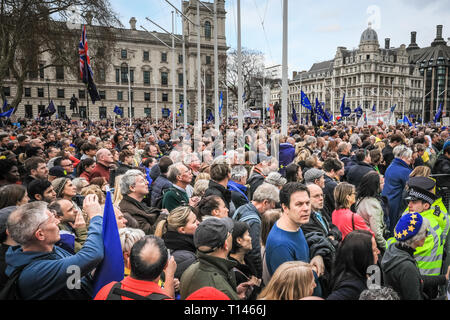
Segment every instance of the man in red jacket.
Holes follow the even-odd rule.
[[[114,162],[112,153],[107,149],[100,149],[97,153],[96,155],[97,163],[95,167],[91,173],[90,179],[92,180],[93,178],[100,177],[104,177],[109,184],[110,174],[110,168],[113,164]]]

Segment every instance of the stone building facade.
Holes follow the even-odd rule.
[[[50,100],[53,100],[58,116],[71,115],[70,102],[73,95],[78,99],[78,108],[82,118],[87,117],[89,109],[89,118],[95,120],[114,116],[113,111],[116,105],[123,109],[123,117],[129,116],[139,118],[146,117],[159,118],[168,116],[167,109],[172,111],[172,72],[176,73],[175,81],[176,87],[176,113],[183,101],[183,65],[182,42],[175,39],[175,70],[172,70],[172,51],[147,32],[136,28],[137,24],[136,18],[131,18],[129,29],[117,29],[117,36],[112,60],[106,70],[99,70],[95,76],[97,88],[102,99],[94,104],[90,100],[87,104],[88,94],[85,85],[64,67],[48,68],[39,73],[36,77],[25,82],[23,99],[16,112],[17,117],[36,118],[48,105]],[[200,101],[206,101],[206,109],[214,110],[214,27],[214,18],[212,13],[200,5],[201,37],[201,67],[203,80],[206,96]],[[185,35],[188,114],[188,121],[192,122],[196,119],[197,97],[197,28],[186,21],[185,26]],[[218,42],[219,66],[226,64],[226,55],[227,47],[225,33],[225,0],[217,0]],[[183,12],[191,21],[196,22],[197,6],[195,0],[183,1]],[[5,83],[4,90],[7,96],[14,97],[16,90],[13,79]],[[170,46],[173,42],[169,34],[157,32],[156,36]],[[223,81],[226,75],[219,70],[219,80]],[[51,57],[43,56],[39,58],[43,64]],[[203,2],[207,6],[213,11],[213,3]],[[89,28],[96,28],[88,24],[87,33],[89,43]],[[129,95],[128,77],[130,79],[131,95]],[[131,111],[129,107],[129,98],[131,98]],[[183,35],[176,35],[181,39]],[[89,50],[96,50],[90,46]]]

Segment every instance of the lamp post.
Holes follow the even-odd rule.
[[[50,79],[48,78],[46,78],[46,81],[48,89],[48,102],[50,105],[50,89],[49,91],[50,83]]]

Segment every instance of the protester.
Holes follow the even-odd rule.
[[[131,250],[134,244],[140,240],[145,237],[145,233],[139,229],[129,228],[123,227],[125,228],[119,228],[118,226],[119,230],[119,234],[121,245],[124,261],[124,276],[126,277],[130,275],[130,260]]]
[[[7,185],[0,188],[0,210],[7,207],[14,206],[19,207],[29,202],[30,198],[28,196],[25,186],[12,184],[13,185]]]

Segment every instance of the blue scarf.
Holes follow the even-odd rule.
[[[246,194],[247,191],[247,187],[241,184],[235,182],[231,180],[229,180],[228,185],[229,190],[236,191],[240,193],[245,197],[248,202],[249,200]]]

